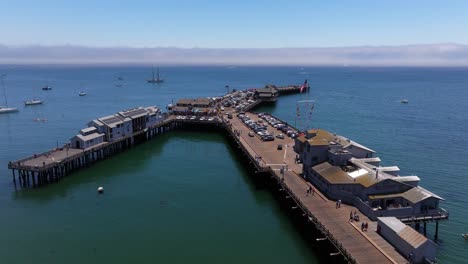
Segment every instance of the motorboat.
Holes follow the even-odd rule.
[[[464,233],[466,234],[462,234],[462,237],[466,240],[468,240],[468,233]]]
[[[42,86],[42,90],[52,90],[52,87],[48,85],[47,85],[43,87]]]
[[[400,99],[400,103],[404,104],[408,104],[410,102],[406,99],[402,99],[401,101]]]
[[[42,102],[44,101],[40,100],[33,99],[31,100],[24,101],[24,103],[26,106],[37,105],[44,103]]]
[[[86,92],[81,91],[80,93],[79,91],[79,96],[86,96]]]

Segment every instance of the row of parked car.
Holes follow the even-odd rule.
[[[175,118],[178,120],[182,120],[199,121],[214,121],[215,119],[215,117],[207,116],[184,116],[180,115]]]
[[[256,133],[259,137],[260,137],[262,141],[273,141],[274,139],[273,135],[270,134],[267,129],[267,125],[259,122],[254,121],[245,114],[240,112],[237,116],[241,121],[253,131],[249,132],[249,136],[254,137]]]
[[[222,104],[223,107],[232,107],[240,111],[244,109],[251,104],[255,102],[254,97],[254,92],[250,91],[239,91],[225,96],[224,100]]]
[[[263,118],[264,122],[269,124],[273,127],[277,129],[286,135],[292,138],[298,137],[297,136],[297,131],[286,124],[278,120],[270,115],[266,113],[259,113],[258,115],[262,120]]]

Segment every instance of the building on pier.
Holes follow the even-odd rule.
[[[195,99],[181,99],[177,101],[176,105],[171,107],[171,113],[178,115],[216,115],[216,109],[214,108],[215,102],[212,98],[197,98]]]
[[[430,217],[435,220],[447,217],[446,212],[439,208],[439,203],[442,198],[419,186],[419,176],[400,176],[398,166],[380,167],[380,158],[373,157],[374,151],[360,144],[324,130],[316,129],[309,131],[295,139],[295,149],[304,166],[304,177],[315,185],[330,198],[344,201],[357,207],[372,220],[382,216],[393,216],[398,218],[419,217]]]
[[[103,143],[105,134],[99,133],[96,127],[90,127],[80,130],[80,133],[75,136],[71,139],[71,147],[79,149],[84,149]]]
[[[393,245],[394,245],[396,249],[412,263],[422,263],[433,262],[435,261],[437,245],[432,241],[428,239],[410,227],[404,224],[395,217],[380,217],[376,220],[378,221],[377,229],[379,234]]]
[[[71,144],[73,148],[86,149],[104,142],[114,142],[124,138],[132,136],[135,133],[155,126],[164,120],[166,116],[161,113],[160,109],[154,106],[147,107],[141,107],[125,110],[113,115],[103,117],[93,120],[88,123],[88,127],[80,130],[80,134],[78,134],[71,139]]]
[[[276,86],[272,85],[268,85],[264,88],[256,89],[254,95],[255,98],[266,102],[276,102],[277,99],[279,94],[277,89]]]

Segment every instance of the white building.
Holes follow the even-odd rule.
[[[104,142],[104,134],[98,132],[97,128],[93,127],[89,127],[81,130],[80,129],[80,134],[78,134],[71,139],[71,144],[72,148],[82,149],[86,149],[102,143]]]
[[[150,128],[158,124],[164,120],[165,118],[164,114],[160,111],[160,109],[154,106],[148,106],[150,107],[145,107],[145,111],[146,110],[148,114],[147,115],[146,124],[145,128]]]
[[[106,141],[110,142],[132,135],[133,131],[132,126],[132,119],[123,117],[117,114],[113,115],[104,117],[97,119],[98,123],[93,120],[91,123],[97,124],[99,127],[98,129],[102,131],[103,129],[106,136]]]
[[[406,225],[396,218],[394,217],[379,217],[378,220],[377,232],[391,244],[404,256],[412,263],[426,263],[426,259],[432,262],[435,261],[437,247],[436,244],[419,233],[409,226]]]

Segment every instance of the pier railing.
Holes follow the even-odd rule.
[[[308,220],[313,223],[316,227],[333,245],[348,262],[349,263],[358,263],[346,249],[321,222],[318,218],[313,215],[307,207],[302,203],[300,199],[296,197],[295,193],[289,188],[282,178],[278,176],[274,170],[269,166],[269,170],[272,175],[276,176],[281,186],[295,202],[308,217]]]

